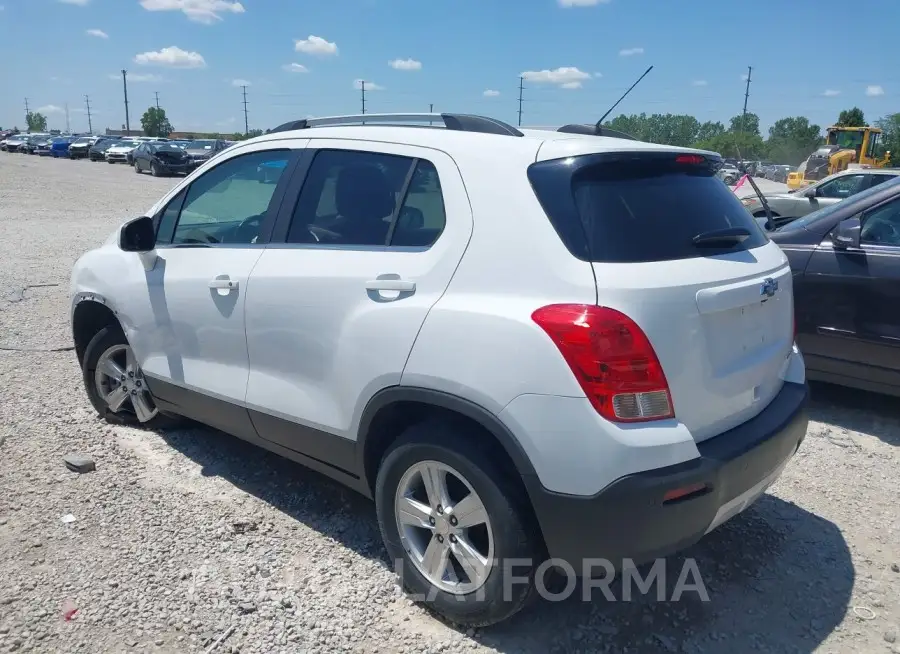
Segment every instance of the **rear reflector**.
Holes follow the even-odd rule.
[[[559,304],[542,307],[532,314],[532,318],[553,340],[594,407],[604,418],[616,422],[638,422],[671,418],[674,414],[669,387],[660,363],[647,337],[637,324],[627,316],[613,309],[591,305]]]
[[[679,155],[675,159],[676,163],[683,164],[699,165],[705,163],[706,159],[700,155]]]
[[[704,483],[697,483],[683,487],[670,490],[665,493],[663,499],[664,504],[672,503],[677,501],[695,497],[706,493],[710,488]]]

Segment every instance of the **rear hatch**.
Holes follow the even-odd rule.
[[[648,150],[643,148],[635,152],[590,153],[538,162],[528,170],[532,186],[562,240],[575,257],[592,262],[598,290],[598,304],[626,314],[643,330],[655,351],[667,379],[676,419],[686,426],[698,442],[710,438],[757,415],[778,394],[793,342],[792,276],[785,255],[766,236],[729,188],[715,175],[722,162],[712,153]]]

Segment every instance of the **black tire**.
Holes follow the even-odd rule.
[[[470,442],[464,430],[443,422],[428,422],[415,425],[407,429],[385,454],[378,471],[375,496],[378,520],[383,540],[396,571],[402,570],[401,582],[405,590],[431,610],[455,624],[471,627],[481,627],[501,622],[523,609],[536,594],[535,570],[546,557],[543,544],[533,520],[524,493],[495,466],[489,455]],[[481,499],[489,517],[494,544],[494,563],[483,585],[467,595],[454,594],[434,587],[412,562],[401,541],[394,510],[395,495],[404,474],[413,466],[424,461],[435,461],[449,466],[462,475]],[[532,564],[511,569],[504,562],[513,559],[528,559]],[[517,582],[513,583],[506,577],[515,577]]]
[[[139,162],[136,159],[133,166],[136,173],[139,174],[142,172],[140,166]]]
[[[107,160],[107,163],[113,165],[115,162],[111,160]]]
[[[157,165],[153,162],[151,162],[150,168],[151,176],[156,177],[160,177],[161,173]]]
[[[101,418],[112,424],[119,424],[141,426],[150,429],[161,429],[175,426],[178,422],[177,418],[159,413],[147,422],[140,422],[132,410],[124,408],[117,412],[111,411],[108,405],[101,395],[95,382],[95,373],[100,356],[113,346],[122,345],[128,345],[127,339],[119,326],[109,326],[100,330],[92,339],[86,348],[83,361],[83,381],[89,400]]]

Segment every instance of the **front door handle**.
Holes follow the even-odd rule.
[[[209,288],[219,290],[237,290],[239,285],[238,281],[225,278],[215,278],[209,282]]]
[[[409,292],[415,291],[416,286],[415,282],[398,279],[377,279],[366,282],[366,289],[369,291],[386,291]]]

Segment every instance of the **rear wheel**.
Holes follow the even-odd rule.
[[[151,175],[155,177],[157,177],[161,176],[161,171],[155,162],[151,162],[150,167]]]
[[[535,585],[534,573],[542,559],[540,539],[529,525],[525,501],[520,491],[496,468],[487,454],[469,442],[466,433],[448,424],[434,422],[411,426],[388,451],[378,471],[375,497],[379,524],[384,542],[405,589],[432,610],[455,623],[468,626],[485,626],[505,620],[522,609],[534,595]],[[515,567],[505,564],[516,559]]]
[[[134,168],[135,172],[139,174],[142,172],[139,161],[135,159],[134,164]]]
[[[151,428],[160,428],[174,425],[175,421],[170,417],[160,414],[146,384],[141,370],[124,334],[118,327],[105,327],[98,332],[89,343],[85,351],[83,367],[83,381],[90,401],[101,417],[114,424],[138,424]]]

